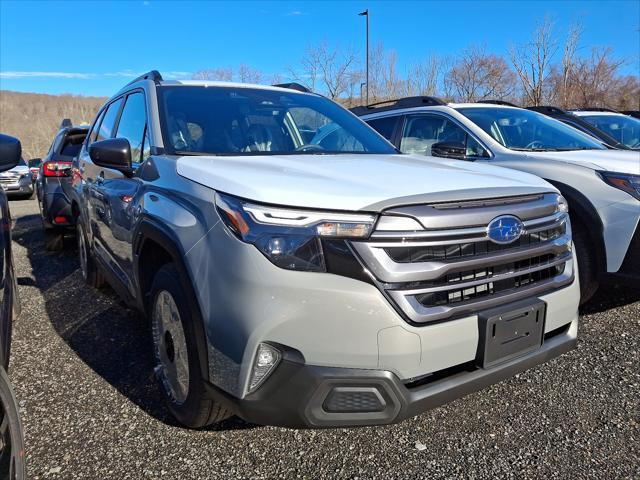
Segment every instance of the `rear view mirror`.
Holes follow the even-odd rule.
[[[92,161],[97,165],[107,168],[118,170],[129,175],[132,171],[131,150],[130,145],[128,140],[123,138],[114,138],[95,142],[90,145],[89,150],[89,154]]]
[[[0,134],[0,172],[12,169],[17,165],[21,157],[21,144],[18,139],[4,134]]]
[[[439,142],[431,145],[431,156],[458,159],[466,159],[466,148],[464,144],[460,142]]]

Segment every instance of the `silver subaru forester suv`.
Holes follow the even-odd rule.
[[[326,427],[393,423],[484,387],[572,349],[576,344],[579,292],[566,202],[554,187],[534,175],[498,167],[402,155],[370,127],[336,103],[293,84],[273,87],[224,83],[164,81],[158,72],[150,72],[121,89],[99,112],[74,167],[69,195],[76,216],[79,257],[83,278],[94,287],[106,280],[130,303],[150,318],[157,377],[173,414],[183,424],[196,429],[235,414],[250,422],[295,427]]]

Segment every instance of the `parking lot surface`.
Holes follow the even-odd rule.
[[[160,393],[153,380],[149,335],[143,318],[125,307],[110,289],[95,291],[83,285],[71,238],[66,252],[45,252],[36,201],[10,201],[14,222],[14,255],[23,310],[14,327],[11,376],[19,400],[25,432],[28,473],[31,479],[131,479],[154,478],[181,479],[256,478],[594,478],[640,478],[640,293],[624,288],[605,287],[583,310],[577,350],[495,386],[394,426],[355,429],[295,430],[256,426],[232,418],[216,428],[193,432],[177,426],[160,400]]]

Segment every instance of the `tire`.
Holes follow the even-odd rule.
[[[580,290],[581,295],[580,302],[581,306],[591,299],[598,289],[599,285],[597,264],[593,248],[593,244],[587,229],[583,223],[576,219],[571,219],[572,225],[572,234],[575,251],[577,258],[579,272]]]
[[[59,251],[63,250],[64,244],[64,235],[57,231],[45,228],[44,233],[45,249],[48,251]]]
[[[156,377],[168,407],[174,417],[184,426],[195,429],[202,428],[219,422],[231,416],[230,412],[217,402],[209,397],[206,392],[204,378],[199,359],[200,355],[196,334],[196,322],[192,315],[187,293],[188,289],[180,280],[180,275],[173,264],[164,264],[155,276],[151,287],[149,313],[151,321],[151,333]]]
[[[0,478],[4,478],[20,480],[25,479],[24,445],[21,421],[19,417],[18,405],[7,375],[4,369],[0,367],[0,442],[1,446],[0,451]]]
[[[78,216],[76,227],[76,234],[78,250],[78,258],[80,265],[81,274],[86,284],[94,288],[101,288],[104,284],[104,279],[98,268],[91,252],[83,224],[82,219]]]

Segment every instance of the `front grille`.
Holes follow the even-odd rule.
[[[568,214],[557,211],[557,195],[547,194],[513,198],[471,202],[467,207],[463,202],[444,209],[429,205],[394,209],[393,214],[408,214],[425,226],[425,230],[409,232],[375,231],[367,242],[352,242],[352,246],[367,270],[375,277],[378,286],[410,322],[420,324],[451,319],[524,297],[543,294],[568,284],[573,280],[571,241]],[[487,237],[486,226],[494,217],[506,214],[515,215],[523,221],[525,231],[518,240],[510,244],[496,244]],[[438,228],[429,228],[433,223]]]
[[[440,245],[416,247],[393,247],[385,249],[387,254],[396,262],[401,263],[409,263],[422,262],[436,260],[447,260],[484,255],[494,252],[503,251],[521,247],[533,245],[555,239],[565,234],[565,225],[563,224],[555,228],[542,230],[538,232],[528,233],[521,236],[518,240],[511,244],[498,244],[488,241],[468,242],[450,245]]]

